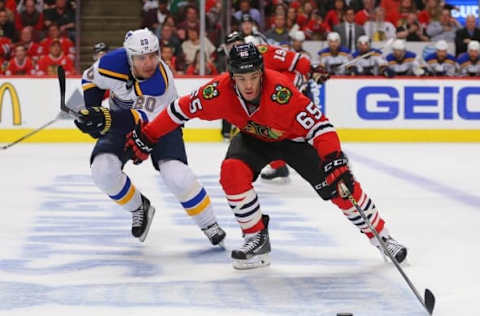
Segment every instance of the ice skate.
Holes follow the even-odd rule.
[[[137,238],[142,242],[146,239],[155,213],[155,210],[153,206],[151,206],[150,202],[147,198],[142,195],[142,202],[139,208],[132,212],[132,227],[131,231],[133,236]]]
[[[280,183],[285,183],[289,182],[289,170],[287,166],[286,165],[276,169],[272,168],[271,166],[267,166],[267,167],[264,172],[261,173],[261,176],[262,180],[270,181],[274,181]]]
[[[225,231],[217,224],[219,223],[215,223],[201,230],[203,231],[203,232],[207,237],[212,245],[214,246],[218,245],[224,248],[223,240],[225,239],[226,235]]]
[[[233,250],[231,255],[233,260],[233,267],[240,270],[251,269],[270,265],[269,254],[271,250],[268,232],[268,225],[269,219],[268,215],[263,215],[262,218],[265,228],[258,232],[245,235],[245,244],[239,249]]]
[[[388,252],[396,259],[398,263],[402,263],[406,258],[407,254],[407,248],[394,239],[389,235],[385,234],[386,235],[380,234],[380,237],[384,243]],[[378,248],[381,253],[384,257],[385,260],[388,256],[383,250],[377,238],[373,238],[369,240],[374,246]]]

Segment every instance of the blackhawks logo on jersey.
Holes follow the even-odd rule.
[[[219,92],[217,88],[218,82],[214,82],[214,83],[207,85],[203,90],[203,98],[207,100],[211,99],[215,97],[219,96]]]
[[[273,101],[278,103],[282,105],[288,103],[292,95],[292,93],[290,89],[281,85],[277,85],[275,88],[275,90],[271,97]]]
[[[266,126],[258,124],[258,123],[251,121],[249,121],[245,127],[242,129],[248,133],[253,134],[267,138],[275,139],[279,139],[283,134],[283,131]]]
[[[262,45],[257,45],[257,48],[261,54],[265,54],[268,50],[268,49],[267,45],[260,44]]]

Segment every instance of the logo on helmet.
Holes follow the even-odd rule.
[[[275,92],[273,93],[271,97],[273,101],[278,103],[282,105],[288,103],[292,95],[292,94],[291,90],[286,87],[279,85],[278,84],[275,88]]]

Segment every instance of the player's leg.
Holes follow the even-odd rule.
[[[98,140],[91,155],[91,174],[94,182],[98,188],[109,196],[113,200],[124,208],[132,213],[132,235],[143,242],[147,236],[155,211],[149,200],[136,188],[129,177],[123,171],[123,166],[126,160],[123,150],[125,136],[122,134],[117,134],[112,132]]]
[[[169,189],[175,196],[188,214],[200,228],[214,246],[221,243],[225,237],[225,231],[218,225],[209,196],[204,188],[197,179],[190,167],[187,164],[187,158],[182,133],[182,129],[179,128],[162,137],[156,145],[152,153],[152,160],[156,169],[159,170],[164,182]]]
[[[315,149],[308,144],[291,142],[290,146],[285,146],[287,163],[299,173],[303,178],[307,180],[320,196],[325,200],[330,198],[324,196],[322,190],[325,177],[323,170],[321,168],[322,163]],[[386,243],[389,250],[396,258],[398,262],[402,262],[406,256],[406,248],[394,240],[390,235],[385,225],[385,221],[380,215],[373,201],[363,190],[359,182],[355,181],[352,194],[377,232]],[[373,233],[369,228],[367,223],[364,222],[358,211],[349,200],[343,199],[337,195],[330,199],[336,206],[337,205],[350,222],[366,235],[372,244],[378,248],[380,247]]]
[[[270,244],[268,232],[268,225],[269,217],[262,214],[258,198],[252,184],[258,176],[263,167],[270,161],[275,159],[268,150],[270,144],[262,142],[239,132],[232,140],[228,149],[225,159],[222,164],[221,169],[220,182],[226,195],[227,199],[236,219],[240,226],[245,240],[244,245],[240,248],[232,251],[233,266],[238,269],[249,269],[269,265],[269,260]]]

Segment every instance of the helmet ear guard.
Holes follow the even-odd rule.
[[[244,73],[248,73],[253,72],[259,70],[263,72],[264,68],[263,56],[258,50],[256,46],[252,43],[234,45],[230,51],[228,63],[228,70],[231,76],[235,74]]]

